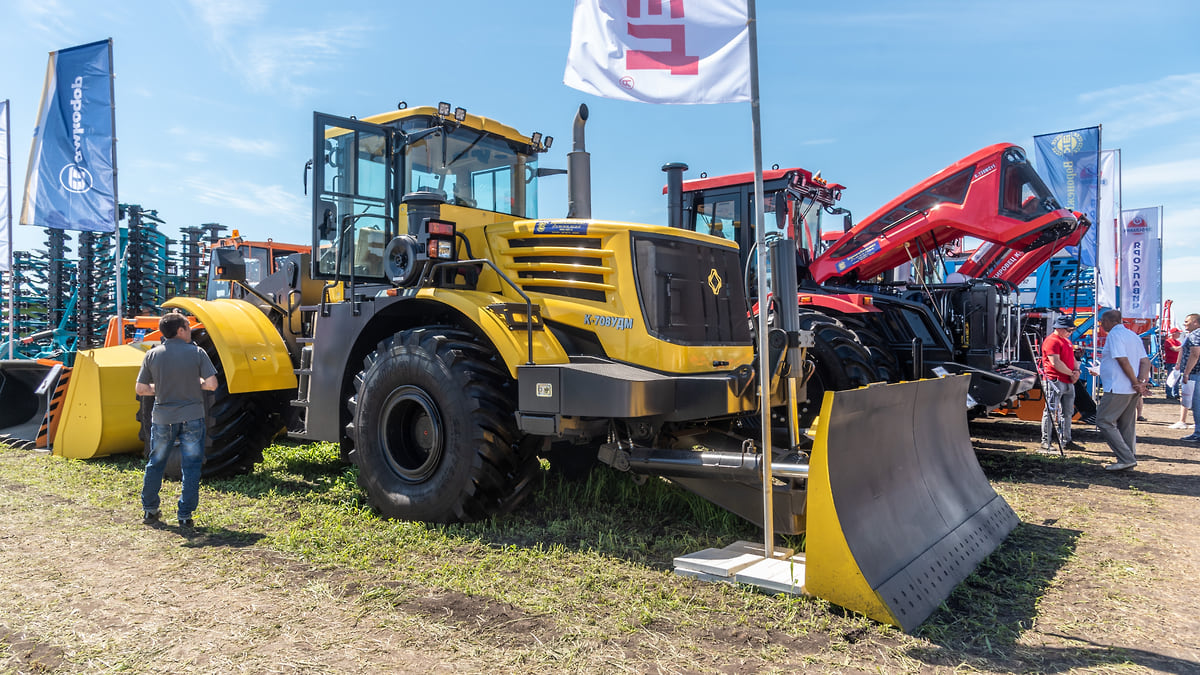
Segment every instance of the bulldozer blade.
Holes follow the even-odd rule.
[[[40,360],[0,360],[0,442],[24,448],[45,447],[38,444],[39,435],[47,421],[50,395],[62,368],[62,363]]]
[[[144,444],[138,439],[139,425],[137,415],[140,404],[133,388],[145,353],[137,344],[78,351],[53,440],[53,453],[69,458],[84,459],[122,453],[141,452]]]
[[[963,403],[970,381],[965,375],[825,393],[809,468],[805,592],[908,632],[918,627],[1007,536],[1019,519],[990,485],[972,450]]]

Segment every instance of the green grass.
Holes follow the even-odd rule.
[[[691,668],[705,669],[712,659],[742,659],[754,669],[795,668],[811,663],[818,669],[922,670],[932,665],[1004,671],[1021,662],[1020,636],[1030,628],[1039,602],[1073,552],[1078,531],[1023,524],[944,604],[913,638],[812,598],[765,595],[747,587],[690,581],[670,574],[674,556],[762,536],[758,529],[665,481],[652,479],[639,486],[626,475],[602,468],[581,482],[562,481],[545,471],[529,499],[512,513],[482,522],[447,526],[384,520],[367,507],[353,468],[339,461],[337,444],[273,445],[252,474],[203,482],[197,519],[205,540],[234,550],[247,546],[283,554],[311,568],[334,572],[310,591],[337,593],[339,584],[357,589],[347,600],[369,607],[406,606],[443,594],[512,606],[517,613],[552,626],[559,639],[532,652],[509,657],[531,670],[588,662],[590,650],[631,640],[669,650]],[[142,461],[126,456],[85,462],[37,455],[0,447],[0,481],[118,513],[117,527],[138,522]],[[729,631],[745,631],[732,648],[720,641]],[[178,486],[168,482],[163,501],[173,500]],[[1080,663],[1113,663],[1084,653]],[[1026,667],[1040,668],[1043,662],[1031,658]]]

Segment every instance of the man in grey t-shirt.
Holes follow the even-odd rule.
[[[198,504],[199,481],[204,457],[206,423],[203,392],[217,390],[216,371],[206,352],[191,343],[191,329],[187,317],[177,312],[171,312],[160,318],[159,329],[164,338],[163,343],[149,350],[144,358],[135,386],[138,396],[155,396],[151,422],[151,450],[145,473],[141,497],[145,524],[152,524],[160,519],[159,496],[164,470],[176,440],[180,442],[182,478],[182,489],[178,504],[178,521],[180,526],[189,528],[193,525],[192,515]]]

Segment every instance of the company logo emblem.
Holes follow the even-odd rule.
[[[715,268],[711,268],[708,276],[707,281],[709,287],[712,291],[714,295],[719,295],[723,284],[723,280]]]
[[[588,231],[588,223],[570,223],[538,222],[534,226],[534,234],[586,235]]]
[[[74,164],[69,164],[64,166],[59,175],[60,184],[67,190],[74,193],[84,193],[89,191],[93,185],[93,177],[87,169],[81,166]]]
[[[1056,155],[1061,156],[1078,152],[1083,146],[1083,136],[1078,132],[1070,132],[1068,133],[1060,134],[1053,139],[1051,143],[1051,148]]]
[[[623,88],[627,90],[633,90],[635,87],[635,83],[634,79],[630,76],[624,76],[619,79],[619,85]]]

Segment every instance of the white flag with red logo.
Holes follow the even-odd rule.
[[[1124,318],[1148,319],[1157,317],[1161,293],[1159,281],[1161,277],[1160,227],[1160,207],[1147,208],[1122,211],[1120,274],[1120,308]]]
[[[749,40],[746,0],[576,0],[570,48],[563,82],[570,87],[602,97],[659,104],[700,104],[750,101]]]

